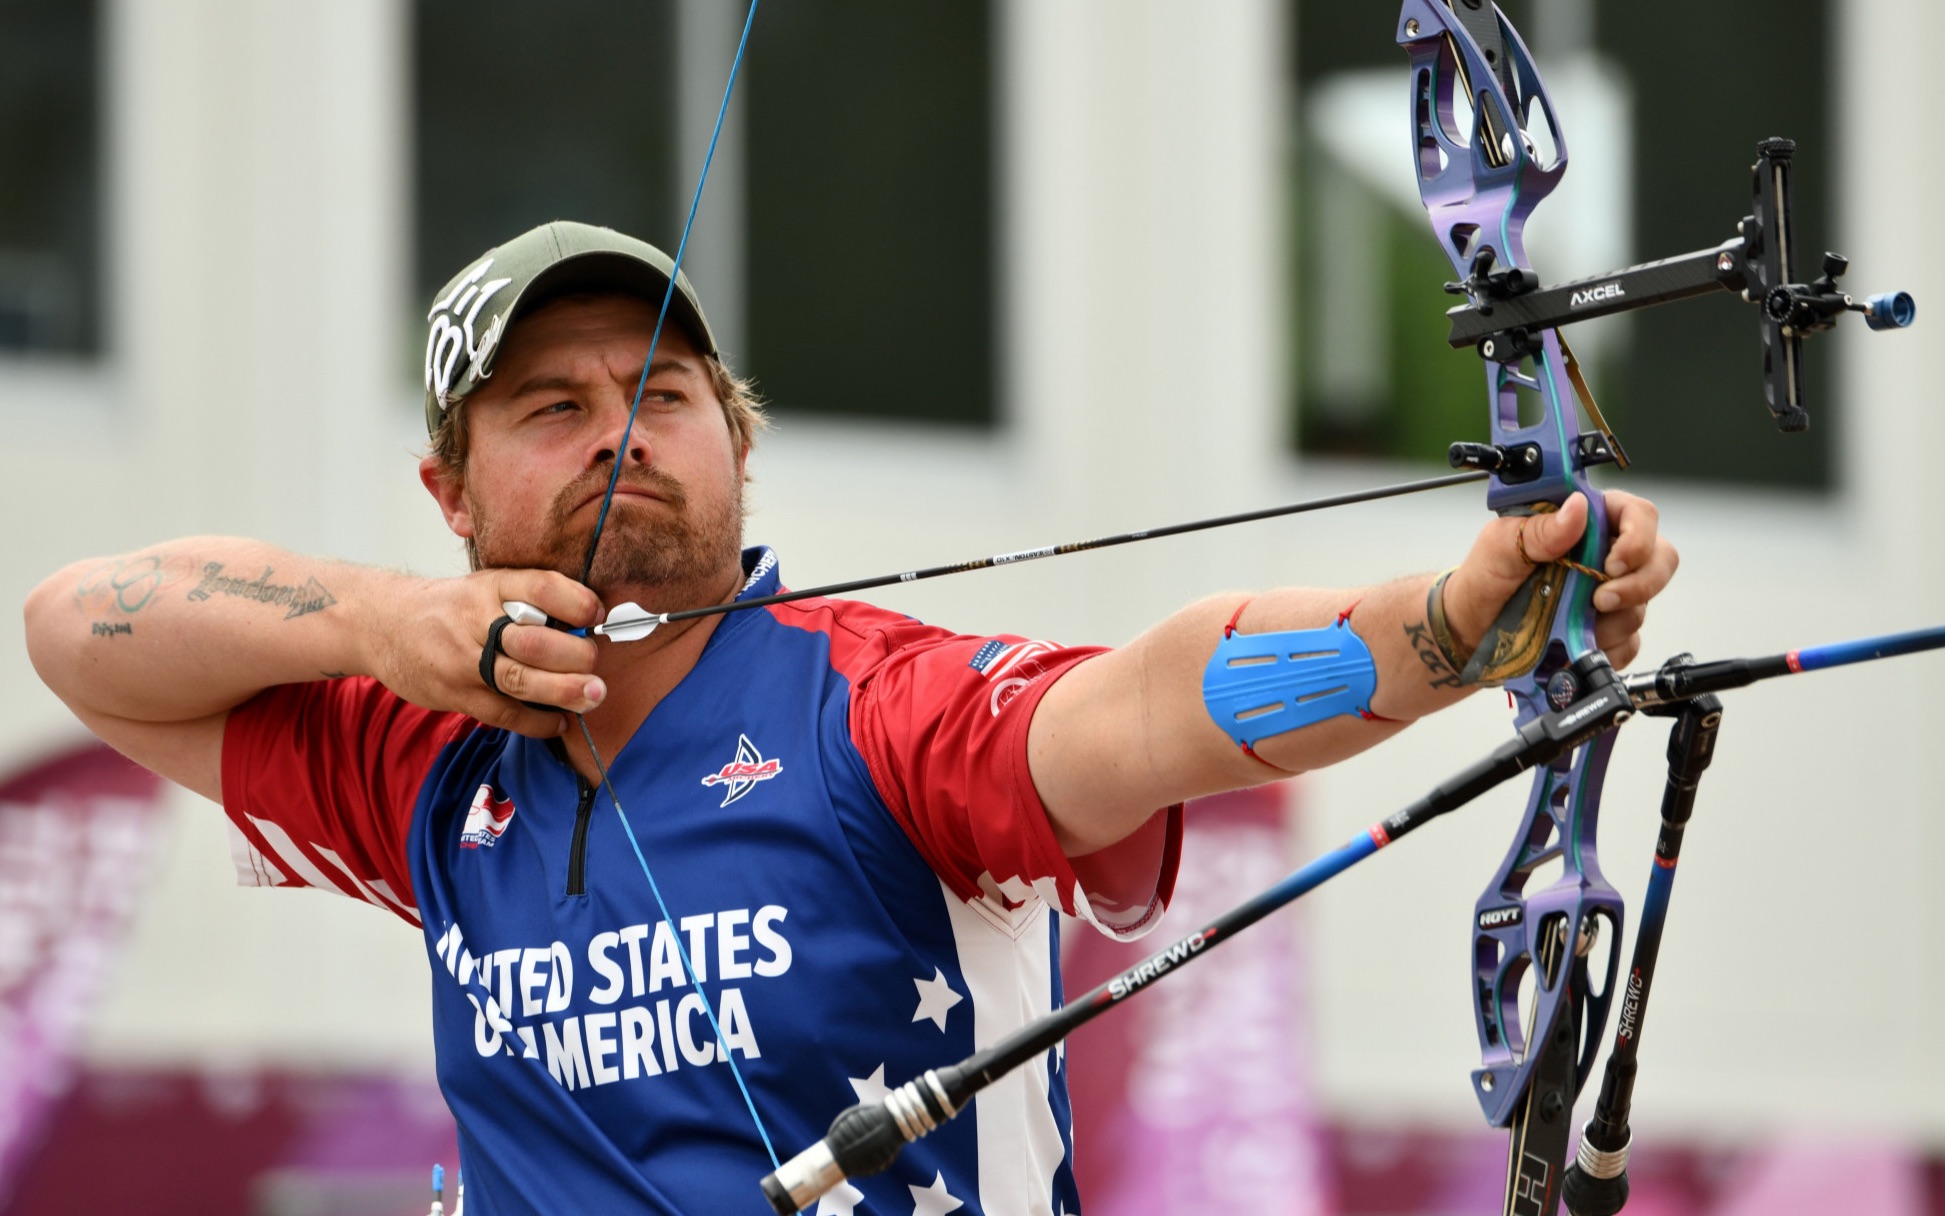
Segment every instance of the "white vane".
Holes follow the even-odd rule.
[[[617,606],[610,611],[604,623],[594,627],[590,632],[615,642],[629,642],[644,639],[660,625],[668,622],[668,615],[647,612],[634,602],[627,602]],[[534,605],[519,601],[507,601],[502,604],[503,611],[517,625],[547,625],[547,615]]]
[[[616,642],[629,642],[647,637],[657,626],[669,622],[668,614],[659,614],[647,612],[634,602],[625,602],[612,609],[604,623],[593,628],[593,632]]]

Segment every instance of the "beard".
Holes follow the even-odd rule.
[[[697,505],[675,479],[656,468],[634,468],[624,472],[608,511],[586,584],[610,605],[618,598],[654,598],[653,611],[671,611],[718,602],[725,594],[725,579],[740,577],[743,513],[740,477],[721,501]],[[547,526],[538,538],[522,540],[507,536],[497,519],[468,494],[477,534],[469,544],[475,567],[550,569],[579,582],[598,513],[577,528],[572,521],[578,506],[606,487],[609,473],[597,466],[557,493],[548,510]],[[659,506],[621,495],[623,486],[650,491],[662,500]]]

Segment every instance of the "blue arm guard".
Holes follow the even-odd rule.
[[[1370,716],[1369,704],[1376,687],[1375,664],[1367,645],[1350,627],[1347,614],[1333,625],[1315,629],[1248,635],[1227,630],[1204,672],[1203,686],[1204,702],[1217,725],[1247,750],[1258,741],[1340,715]]]

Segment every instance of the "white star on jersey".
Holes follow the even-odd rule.
[[[840,1182],[835,1188],[827,1192],[820,1198],[815,1216],[853,1216],[853,1209],[865,1199],[862,1191],[844,1182]]]
[[[914,1200],[913,1216],[942,1216],[964,1206],[962,1201],[948,1193],[941,1172],[936,1172],[934,1183],[927,1187],[907,1186]]]
[[[919,996],[918,1006],[912,1018],[913,1023],[930,1018],[940,1031],[945,1031],[948,1011],[965,998],[952,989],[941,969],[935,967],[935,976],[932,980],[914,979]]]
[[[889,1094],[890,1089],[885,1082],[885,1065],[881,1062],[867,1078],[848,1078],[849,1083],[853,1089],[859,1102],[867,1104],[881,1101]]]

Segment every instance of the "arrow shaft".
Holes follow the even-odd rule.
[[[1486,480],[1488,472],[1464,472],[1204,519],[934,566],[656,615],[654,620],[670,622],[758,608],[811,598],[832,596],[1071,554],[1389,498]]]

